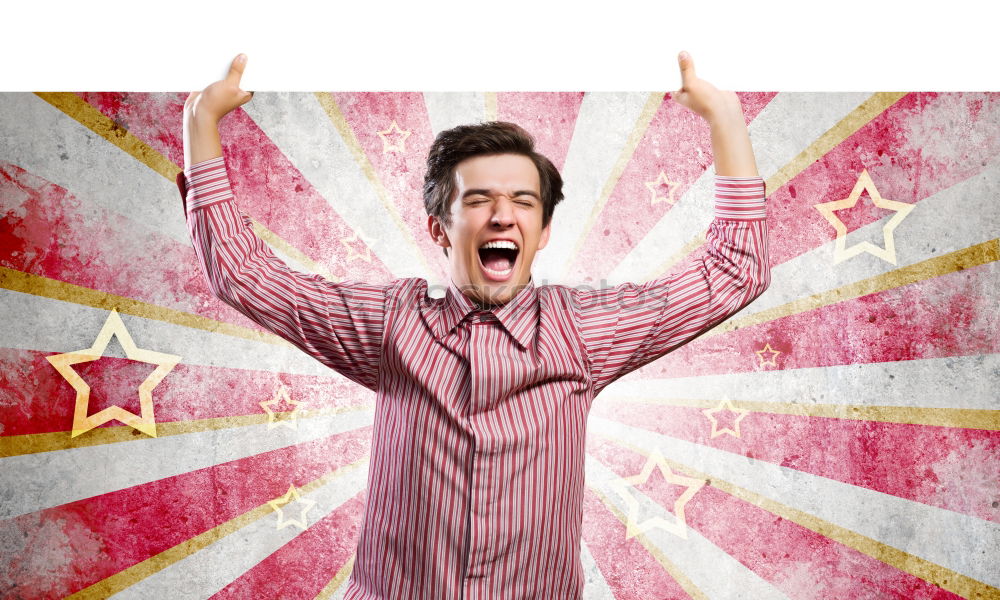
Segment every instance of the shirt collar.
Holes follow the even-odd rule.
[[[445,300],[438,322],[436,333],[437,339],[442,339],[470,313],[478,311],[493,313],[505,328],[523,348],[528,348],[536,330],[538,315],[537,290],[533,282],[533,278],[529,278],[529,282],[512,298],[502,306],[492,309],[481,309],[460,291],[453,281],[449,279],[449,286],[446,293]]]

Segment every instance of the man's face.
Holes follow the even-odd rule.
[[[457,191],[450,205],[451,225],[446,227],[433,216],[429,216],[428,223],[431,236],[439,246],[448,248],[451,279],[472,300],[485,305],[506,303],[530,280],[531,267],[536,251],[546,247],[551,226],[542,227],[543,213],[539,175],[534,163],[527,156],[512,154],[472,157],[461,162],[455,168],[455,186]],[[483,247],[493,241],[496,248]]]

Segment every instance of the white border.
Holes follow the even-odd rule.
[[[670,1],[608,0],[602,3],[532,0],[453,0],[337,2],[171,0],[159,3],[110,0],[99,2],[16,2],[4,10],[5,29],[0,41],[4,59],[0,88],[5,91],[177,91],[203,87],[224,74],[232,57],[243,51],[250,57],[242,88],[249,90],[574,91],[628,90],[672,91],[680,85],[675,56],[683,48],[692,53],[700,76],[722,88],[744,91],[1000,91],[1000,46],[996,42],[996,22],[970,0],[925,5],[934,11],[925,15],[919,2],[851,0],[812,3],[787,0],[690,0]]]

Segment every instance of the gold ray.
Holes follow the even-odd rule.
[[[914,407],[910,406],[873,406],[861,405],[809,404],[736,400],[740,408],[759,413],[778,414],[809,417],[820,417],[893,423],[1000,431],[1000,410]],[[688,398],[647,398],[619,396],[605,392],[602,396],[607,402],[615,402],[708,409],[718,407],[719,400]]]
[[[137,430],[129,426],[100,427],[92,429],[82,436],[70,437],[71,431],[64,431],[4,436],[0,436],[0,458],[110,444],[130,442],[139,439],[150,439],[137,436]],[[209,431],[216,431],[268,424],[270,415],[263,413],[257,414],[157,423],[157,438]],[[330,407],[310,411],[302,410],[296,411],[296,420],[309,419],[374,409],[375,405],[371,403],[361,405],[342,407]],[[281,417],[288,417],[292,411],[272,414]]]
[[[15,291],[96,308],[109,311],[115,308],[118,312],[177,325],[275,345],[293,348],[292,344],[272,333],[255,330],[126,297],[4,267],[0,267],[0,287]]]
[[[262,518],[274,513],[272,506],[267,501],[253,509],[128,568],[102,580],[65,598],[74,600],[107,598],[153,575],[161,570],[186,558]],[[371,456],[366,456],[354,462],[338,468],[296,489],[305,496],[328,483],[344,476],[368,462]]]
[[[485,110],[484,114],[485,118],[485,121],[496,121],[498,118],[498,94],[495,92],[484,92]]]
[[[63,92],[36,92],[36,95],[117,147],[154,171],[173,182],[181,168],[164,156],[75,94]],[[303,253],[255,219],[251,219],[254,232],[267,243],[304,266],[311,271],[335,282],[342,280],[332,275],[326,268]]]
[[[777,172],[765,181],[765,188],[768,195],[787,184],[792,179],[905,96],[909,92],[875,93],[817,139]],[[650,273],[643,281],[653,280],[667,271],[687,254],[694,243],[699,242],[694,248],[705,242],[707,232],[702,232],[696,240],[685,245],[685,251],[675,253]]]
[[[976,599],[997,598],[998,589],[937,564],[883,543],[800,510],[792,508],[762,495],[672,460],[665,458],[671,469],[691,477],[708,480],[708,484],[782,518],[790,521],[896,568],[963,597]],[[594,431],[593,433],[633,452],[648,457],[649,451],[614,436]]]
[[[875,293],[908,285],[950,273],[990,263],[1000,259],[1000,237],[896,269],[828,291],[822,292],[756,313],[732,319],[722,323],[700,336],[705,338],[771,321]]]
[[[661,92],[654,92],[649,94],[645,104],[605,183],[598,200],[594,205],[583,228],[566,260],[563,269],[562,280],[567,277],[574,261],[590,232],[618,184],[622,174],[633,157],[637,147],[647,132],[650,124],[664,100],[665,94]]]
[[[374,190],[386,212],[395,224],[401,235],[396,241],[408,244],[423,266],[428,277],[433,273],[440,273],[440,269],[434,270],[427,261],[427,258],[415,239],[412,232],[404,222],[398,210],[367,156],[349,123],[331,93],[323,92],[314,92],[315,97],[335,128],[339,133],[349,151]]]
[[[356,558],[356,552],[350,558],[337,572],[331,580],[321,591],[315,598],[315,600],[329,600],[347,579],[351,575]]]
[[[874,94],[866,100],[777,172],[768,179],[765,186],[767,190],[775,190],[785,186],[789,181],[835,148],[894,104],[909,94],[909,92],[881,92]]]
[[[682,588],[695,600],[708,600],[708,596],[703,592],[658,548],[652,542],[645,533],[637,533],[633,539],[639,541],[647,551]],[[597,496],[609,511],[625,526],[628,522],[628,517],[620,510],[594,485],[587,483],[587,487]]]

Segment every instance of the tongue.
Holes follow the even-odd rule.
[[[510,268],[513,264],[506,252],[488,249],[483,251],[482,262],[485,267],[495,271],[504,271]]]

